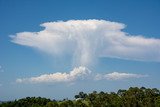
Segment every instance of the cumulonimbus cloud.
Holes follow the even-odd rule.
[[[102,80],[120,80],[134,78],[138,78],[147,77],[148,75],[135,74],[129,73],[120,73],[116,72],[105,74],[96,74],[96,75],[89,70],[88,68],[82,66],[80,67],[74,68],[73,70],[68,73],[61,73],[59,72],[51,74],[46,74],[35,77],[25,78],[20,78],[15,81],[18,83],[29,83],[33,84],[42,83],[70,83],[74,82],[73,83],[77,81],[78,80],[87,80],[85,79],[93,80],[97,80],[95,81]]]
[[[62,82],[73,82],[79,79],[82,80],[92,72],[90,70],[86,68],[81,66],[82,67],[75,68],[71,71],[68,73],[63,73],[59,72],[51,74],[46,74],[35,77],[25,78],[20,78],[15,81],[18,83],[55,83],[59,82],[57,83]]]
[[[112,80],[120,80],[132,78],[137,78],[148,77],[148,75],[137,74],[129,73],[121,73],[117,72],[113,72],[111,73],[105,74],[101,75],[103,74],[98,74],[95,76],[95,80],[105,80],[103,79]]]
[[[121,23],[114,22],[103,20],[97,20],[93,19],[91,20],[73,20],[65,21],[49,22],[41,24],[41,26],[45,28],[41,31],[37,32],[21,32],[11,36],[14,43],[31,47],[50,54],[53,55],[69,55],[73,56],[73,63],[77,65],[78,66],[86,66],[90,64],[100,57],[110,57],[117,58],[134,60],[151,61],[160,61],[160,39],[151,38],[147,38],[141,35],[131,35],[121,30],[125,29],[125,25]]]

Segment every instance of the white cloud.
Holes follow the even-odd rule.
[[[119,80],[133,78],[137,78],[148,77],[148,75],[135,74],[131,73],[126,73],[112,72],[114,73],[103,74],[105,75],[99,74],[98,73],[95,77],[95,80],[105,80],[103,79],[112,80]]]
[[[51,74],[47,74],[41,75],[37,77],[26,78],[18,79],[15,81],[18,83],[50,83],[65,82],[73,82],[79,79],[83,79],[92,72],[90,70],[86,68],[81,66],[82,67],[75,68],[71,71],[68,73],[61,73],[59,72]]]
[[[0,72],[4,72],[4,69],[3,71],[1,64],[0,66]]]
[[[0,88],[2,85],[3,84],[0,84]]]
[[[96,80],[119,80],[133,78],[137,78],[148,77],[148,75],[135,74],[129,73],[121,73],[115,72],[107,74],[98,74],[96,75],[91,72],[88,68],[80,66],[80,67],[75,68],[71,71],[68,73],[61,73],[59,72],[51,74],[46,74],[35,77],[25,78],[20,78],[15,81],[18,83],[61,83],[59,82],[64,83],[73,83],[78,80],[86,80],[87,77],[87,79]]]
[[[95,61],[98,57],[110,57],[117,58],[134,60],[153,61],[160,61],[160,39],[151,38],[147,38],[140,35],[136,36],[134,35],[130,35],[121,30],[125,29],[125,25],[121,23],[114,22],[103,20],[96,20],[92,19],[94,20],[74,20],[53,22],[49,22],[41,24],[42,27],[44,27],[44,30],[37,32],[21,32],[11,36],[14,43],[27,46],[32,47],[52,55],[64,55],[68,54],[72,56],[73,56],[73,63],[75,63],[77,67],[78,66],[86,66],[90,64]]]

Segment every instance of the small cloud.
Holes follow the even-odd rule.
[[[130,73],[126,73],[112,72],[114,73],[109,73],[104,75],[100,74],[98,74],[95,76],[95,80],[100,80],[104,79],[111,80],[120,80],[132,78],[137,78],[148,77],[148,75],[136,74]]]
[[[5,71],[3,69],[1,70],[0,71],[2,73]]]
[[[0,72],[4,72],[4,69],[3,71],[1,64],[0,66]]]
[[[0,84],[0,88],[2,85],[3,84]]]
[[[24,78],[20,78],[15,81],[18,83],[66,83],[66,82],[71,84],[75,82],[77,80],[85,80],[87,78],[93,80],[120,80],[124,79],[137,78],[148,77],[148,75],[135,74],[131,73],[122,73],[116,72],[105,74],[100,74],[94,75],[88,68],[81,66],[76,68],[75,68],[71,71],[69,73],[63,72],[65,73],[58,72],[50,74],[44,74],[36,77]]]
[[[51,74],[46,74],[35,77],[27,78],[17,79],[16,82],[19,83],[50,83],[65,82],[73,82],[79,79],[83,79],[92,72],[88,69],[84,67],[80,66],[81,67],[75,68],[71,71],[68,73],[63,73],[59,72]]]

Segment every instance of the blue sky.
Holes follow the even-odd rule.
[[[160,0],[142,0],[140,1],[136,0],[132,1],[124,0],[117,1],[111,0],[67,0],[44,0],[39,1],[27,0],[28,1],[20,0],[0,0],[0,76],[0,100],[11,100],[28,96],[38,96],[50,98],[62,99],[67,97],[71,98],[80,91],[91,92],[94,90],[99,91],[115,91],[121,88],[125,89],[131,86],[136,86],[140,87],[143,86],[153,88],[160,88],[159,82],[160,68],[160,45],[159,40],[160,42],[160,12],[159,14],[160,6]],[[78,39],[73,36],[73,43],[85,43],[77,50],[76,44],[74,48],[72,42],[68,41],[59,41],[63,44],[51,44],[52,42],[43,42],[46,40],[44,27],[41,27],[40,24],[44,24],[45,28],[51,29],[52,32],[56,34],[60,32],[65,33],[61,36],[65,38],[66,30],[60,28],[66,26],[71,31],[77,29],[76,23],[83,28],[87,29],[87,34],[92,36],[94,34],[93,39]],[[94,33],[92,35],[89,33],[91,28],[90,23],[91,23],[98,28],[103,27],[110,29],[114,26],[112,34],[120,30],[118,33],[128,33],[123,35],[126,39],[122,37],[118,38],[124,40],[122,43],[118,41],[119,44],[126,43],[126,51],[117,51],[116,48],[109,53],[109,51],[103,52],[106,46],[113,46],[117,47],[118,45],[108,44],[113,41],[104,42],[103,48],[96,44],[97,48],[93,48],[97,51],[89,50],[89,49],[95,46],[95,45],[92,41],[97,41],[100,45],[99,36],[96,35],[104,31],[108,36],[109,34],[104,30],[100,29],[101,32],[93,30]],[[44,75],[53,74],[52,76],[46,77],[54,80],[48,81],[31,80],[32,77],[37,77],[46,78]],[[39,38],[33,39],[33,32],[39,32],[43,30],[42,35],[44,34],[43,39],[38,42]],[[74,33],[69,33],[74,36],[74,34],[86,34],[85,29],[78,29],[78,31]],[[78,70],[80,74],[72,75],[69,71],[76,71]],[[130,52],[128,46],[134,47],[135,51]],[[60,23],[56,21],[61,21],[60,27],[50,22]],[[67,24],[72,24],[75,29],[71,29]],[[67,79],[64,79],[63,73],[66,73]],[[28,36],[31,35],[29,39],[31,43],[27,41]],[[30,34],[25,34],[21,32],[30,32]],[[58,48],[63,54],[60,52],[56,53]],[[87,54],[78,54],[79,52],[83,52]],[[87,28],[81,24],[85,23]],[[131,39],[133,43],[127,42]],[[82,58],[83,55],[87,56],[86,58]],[[99,75],[98,80],[94,79]],[[52,39],[51,35],[46,35]],[[40,33],[35,35],[40,37]],[[43,44],[38,46],[36,43]],[[9,37],[14,34],[13,38]],[[115,26],[112,22],[116,22]],[[136,51],[139,49],[144,51]],[[96,53],[91,57],[92,53]],[[59,75],[55,74],[59,71]],[[51,47],[56,45],[56,48]],[[69,54],[73,52],[76,54]],[[118,78],[113,77],[116,75]],[[85,44],[89,42],[89,45]],[[123,23],[126,27],[124,28]],[[85,47],[89,46],[89,48]],[[77,69],[73,68],[77,67]]]

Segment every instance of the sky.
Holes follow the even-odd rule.
[[[149,88],[160,88],[159,80],[160,70],[160,20],[160,0],[118,0],[120,1],[113,0],[42,0],[38,1],[34,0],[0,0],[0,101],[7,101],[26,97],[39,96],[54,99],[59,99],[68,98],[73,99],[74,95],[81,91],[85,92],[100,91],[108,92],[115,91],[119,89],[126,89],[130,87],[139,87],[143,86]]]

